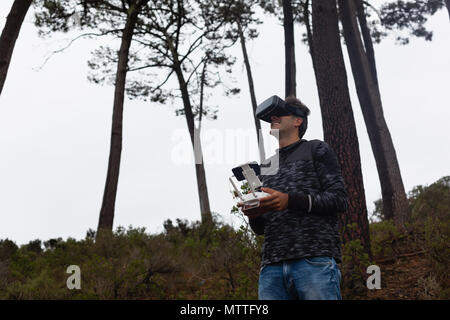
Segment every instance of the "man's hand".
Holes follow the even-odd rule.
[[[274,211],[280,211],[286,209],[288,205],[288,198],[289,198],[288,194],[280,192],[270,188],[264,188],[264,187],[260,189],[265,192],[270,194],[270,195],[260,199],[260,206],[258,207],[247,210],[242,209],[243,213],[250,218],[253,218],[261,215],[267,212]],[[236,205],[239,207],[242,207],[244,203],[240,202]]]

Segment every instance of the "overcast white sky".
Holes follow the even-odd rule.
[[[94,40],[79,40],[63,53],[53,56],[41,71],[36,71],[50,51],[63,47],[74,34],[56,35],[49,39],[39,38],[32,22],[34,13],[30,9],[17,42],[0,102],[0,239],[9,238],[21,244],[37,238],[44,240],[57,237],[82,239],[89,228],[96,230],[105,182],[109,150],[114,87],[91,84],[87,80],[87,59],[99,43]],[[375,47],[379,79],[385,115],[395,145],[406,191],[419,184],[429,184],[450,173],[449,129],[450,111],[449,95],[450,49],[450,25],[447,11],[441,10],[427,24],[434,32],[433,43],[413,38],[408,46],[397,46],[391,37]],[[114,226],[146,227],[149,232],[162,232],[164,219],[200,219],[195,172],[185,118],[175,116],[175,107],[126,99],[124,110],[123,147]],[[225,221],[238,225],[238,220],[233,220],[229,212],[234,202],[229,192],[228,178],[233,166],[247,161],[258,160],[247,80],[239,48],[234,51],[238,59],[233,74],[242,92],[238,97],[228,98],[216,91],[210,102],[219,107],[218,120],[203,122],[205,161],[211,209],[220,214]],[[248,44],[258,103],[272,95],[284,96],[284,47],[282,26],[274,19],[266,17],[259,28],[260,37]],[[299,40],[301,29],[296,25],[297,94],[312,111],[305,139],[323,139],[318,96],[310,58],[306,48]],[[373,202],[382,196],[373,157],[356,94],[345,47],[343,47],[359,140],[368,211],[373,211]],[[2,30],[13,0],[1,0],[0,5],[0,30]],[[267,149],[273,151],[278,147],[274,138],[266,135]],[[270,126],[263,124],[267,133]]]

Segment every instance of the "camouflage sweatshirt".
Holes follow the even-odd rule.
[[[288,193],[289,197],[287,209],[275,212],[268,212],[260,216],[249,220],[252,230],[259,235],[264,234],[261,266],[291,259],[298,259],[319,256],[326,256],[333,257],[337,262],[341,262],[341,248],[339,229],[339,219],[338,215],[346,210],[348,203],[347,193],[335,153],[327,143],[317,140],[300,140],[276,151],[276,155],[261,163],[261,173],[259,177],[264,187],[268,187],[281,192]],[[274,165],[278,156],[279,166]],[[276,166],[278,170],[268,169]]]

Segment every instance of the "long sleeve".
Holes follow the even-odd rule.
[[[336,155],[329,145],[322,141],[317,147],[313,156],[317,175],[322,189],[316,193],[308,194],[301,192],[289,192],[289,198],[288,207],[290,210],[299,211],[308,214],[329,215],[346,211],[348,204],[348,198],[340,168]]]

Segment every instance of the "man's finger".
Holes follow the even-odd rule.
[[[261,190],[267,193],[273,194],[272,193],[276,192],[276,190],[270,188],[264,187],[262,187]]]
[[[272,200],[276,198],[277,196],[276,194],[272,194],[272,195],[267,196],[259,199],[260,203],[265,203]]]
[[[278,199],[274,199],[270,201],[264,203],[263,205],[265,209],[271,209],[275,208],[278,204]]]

